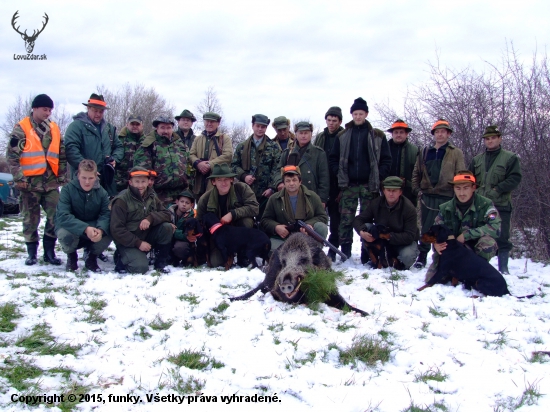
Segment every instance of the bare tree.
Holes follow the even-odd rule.
[[[228,132],[232,142],[233,150],[235,150],[236,146],[240,143],[246,140],[252,132],[250,128],[249,123],[243,121],[240,123],[233,123]]]
[[[213,86],[209,86],[205,92],[204,97],[199,103],[196,107],[197,117],[197,121],[195,124],[195,129],[200,130],[204,129],[203,117],[204,113],[210,112],[214,112],[218,114],[222,117],[222,123],[220,123],[220,128],[222,132],[228,133],[230,131],[222,125],[223,121],[223,111],[221,103],[218,98],[215,90]]]

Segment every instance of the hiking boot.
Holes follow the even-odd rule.
[[[509,252],[510,251],[503,251],[498,253],[498,270],[503,274],[509,275],[510,273],[508,268]]]
[[[25,265],[34,265],[38,262],[37,257],[38,242],[27,242],[26,244],[28,255],[27,259],[25,261]]]
[[[328,254],[326,255],[332,260],[330,261],[335,262],[336,260],[336,252],[332,251],[334,250],[329,250]]]
[[[349,258],[351,258],[351,251],[352,243],[345,243],[347,244],[342,244],[340,248],[343,254],[344,254]]]
[[[43,258],[44,262],[49,263],[53,265],[61,265],[61,260],[55,256],[55,247],[56,239],[48,236],[43,236],[43,243],[44,253]]]
[[[425,267],[427,262],[427,252],[420,252],[416,261],[413,265],[413,267],[417,269],[421,269]]]
[[[77,259],[78,261],[78,256],[76,251],[67,254],[66,270],[75,272],[78,268]]]
[[[115,267],[114,269],[116,273],[123,274],[127,274],[128,272],[125,266],[122,262],[118,249],[116,249],[113,256],[113,259],[115,263]]]
[[[95,273],[102,273],[102,269],[98,266],[97,262],[97,258],[98,256],[90,252],[87,257],[85,261],[85,268]]]
[[[154,267],[158,272],[165,273],[170,273],[170,271],[167,267],[171,249],[172,247],[170,243],[163,245],[157,245],[156,249],[157,253],[155,259]]]

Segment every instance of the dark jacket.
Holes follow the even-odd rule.
[[[402,144],[396,144],[392,138],[388,142],[392,158],[392,164],[390,172],[390,176],[397,176],[406,180],[403,189],[403,195],[411,201],[416,207],[417,201],[417,192],[413,194],[412,185],[412,177],[419,150],[418,146],[414,145],[408,139]]]
[[[100,186],[98,180],[91,190],[87,192],[82,189],[77,177],[75,177],[70,183],[62,188],[57,206],[55,218],[55,226],[56,230],[62,228],[76,235],[82,235],[88,226],[101,229],[108,235],[110,232],[110,221],[109,196],[105,189]]]
[[[410,201],[402,195],[393,210],[388,207],[384,196],[380,196],[370,202],[368,208],[353,219],[353,226],[356,232],[364,231],[366,223],[373,223],[383,225],[389,228],[391,234],[389,244],[397,246],[406,246],[419,239],[419,230],[417,226],[417,216],[416,209]]]
[[[238,220],[246,217],[255,218],[259,213],[259,205],[251,188],[246,183],[240,182],[235,182],[232,187],[227,198],[227,210],[232,213],[233,220]],[[199,200],[197,207],[197,218],[201,219],[206,213],[211,212],[216,214],[220,219],[221,217],[219,205],[209,200],[213,192],[216,188],[214,188],[206,192]]]
[[[314,145],[323,149],[325,152],[327,167],[329,164],[329,156],[334,146],[338,141],[337,136],[344,128],[340,126],[333,134],[329,133],[328,128],[329,127],[325,127],[324,131],[318,134],[315,140]],[[339,191],[337,173],[333,173],[329,166],[329,183],[330,181],[329,199],[333,200],[337,198]]]

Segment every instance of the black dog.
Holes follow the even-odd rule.
[[[422,241],[428,243],[442,243],[446,242],[447,246],[440,256],[437,270],[433,277],[427,281],[426,285],[418,289],[419,291],[438,283],[446,283],[451,280],[455,279],[464,283],[466,287],[475,289],[488,296],[501,296],[510,294],[505,280],[501,274],[486,260],[478,255],[473,251],[456,240],[451,231],[446,227],[442,225],[434,225],[422,237]],[[458,283],[453,280],[453,284]]]
[[[404,270],[406,269],[402,262],[398,261],[396,250],[389,243],[390,234],[389,233],[389,228],[383,225],[375,224],[367,231],[375,240],[372,242],[365,242],[370,260],[369,265],[374,269],[379,269],[386,268],[390,266],[398,270]]]
[[[271,243],[269,238],[265,233],[253,228],[239,227],[228,225],[222,225],[217,216],[213,213],[206,213],[203,217],[204,226],[210,231],[210,234],[216,246],[220,251],[227,271],[232,266],[235,253],[243,251],[253,268],[257,266],[256,257],[262,257],[264,264],[269,258],[268,254],[271,248]],[[242,262],[237,262],[242,266]]]
[[[208,248],[208,243],[207,236],[204,236],[203,225],[195,218],[189,218],[184,222],[185,236],[196,236],[198,240],[194,243],[190,243],[190,253],[185,263],[187,264],[191,264],[196,267],[205,261],[209,263]]]

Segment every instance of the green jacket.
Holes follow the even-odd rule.
[[[270,236],[278,236],[274,228],[278,225],[284,225],[295,222],[294,213],[290,210],[286,210],[284,200],[286,189],[283,189],[269,197],[265,210],[260,223],[260,228]],[[328,224],[328,218],[322,204],[321,200],[317,194],[302,185],[301,188],[305,200],[306,210],[306,218],[304,222],[312,226],[318,222]]]
[[[418,146],[414,145],[407,139],[400,150],[404,150],[401,156],[401,161],[399,167],[399,175],[397,176],[405,179],[405,185],[403,191],[403,195],[412,202],[416,207],[418,191],[414,192],[412,188],[412,180],[414,168],[417,160],[419,150]],[[392,138],[388,142],[391,151],[395,144]]]
[[[61,189],[60,196],[55,215],[55,225],[56,231],[62,228],[76,235],[82,235],[88,226],[101,229],[108,235],[110,232],[110,221],[109,196],[105,189],[100,186],[98,179],[92,189],[87,192],[82,189],[77,177],[75,178]]]
[[[304,153],[301,157],[298,165],[300,169],[302,180],[302,185],[314,192],[320,197],[322,202],[326,203],[329,197],[330,185],[328,164],[326,155],[323,149],[314,145],[309,143]],[[287,148],[282,154],[276,170],[280,170],[284,166],[290,153],[295,152],[299,152],[299,145],[295,144],[292,149]],[[283,181],[279,171],[278,177],[274,180],[276,188]]]
[[[148,187],[142,199],[138,190],[131,186],[124,190],[111,201],[111,218],[110,227],[111,235],[116,244],[119,244],[125,247],[139,247],[151,228],[165,222],[170,222],[170,212],[163,207],[162,203],[157,196],[154,191]],[[140,222],[146,218],[151,224],[148,230],[144,230],[139,229]]]
[[[231,165],[239,180],[243,182],[246,175],[249,175],[252,167],[257,166],[255,175],[256,179],[251,187],[259,202],[262,197],[262,193],[269,188],[276,192],[276,188],[274,181],[280,172],[277,168],[279,163],[281,153],[279,145],[265,135],[257,150],[253,140],[253,134],[248,139],[243,142],[239,143],[235,150]],[[249,167],[245,167],[246,161],[243,165],[243,151],[246,145],[250,145],[250,150]]]
[[[192,209],[182,215],[178,217],[176,212],[177,208],[177,204],[173,204],[167,209],[170,213],[171,217],[171,223],[175,225],[176,229],[173,236],[175,240],[183,241],[187,241],[185,234],[185,223],[189,218],[194,218],[195,214],[194,208]]]
[[[187,178],[186,174],[187,162],[187,156],[186,147],[178,134],[174,133],[169,139],[158,135],[154,129],[151,133],[144,137],[134,156],[134,166],[139,166],[147,169],[156,171],[157,175],[154,186],[154,190],[174,190],[176,194],[178,190],[184,190],[187,186]]]
[[[471,162],[469,168],[475,176],[477,182],[480,186],[477,190],[478,193],[492,200],[497,208],[511,208],[511,192],[518,187],[521,181],[522,177],[519,159],[517,155],[512,152],[499,148],[498,153],[494,153],[496,156],[490,165],[486,164],[491,158],[487,155],[487,151],[474,157]]]
[[[484,235],[488,235],[495,239],[499,237],[500,233],[501,218],[491,200],[482,196],[474,191],[474,201],[470,207],[463,216],[456,204],[456,197],[449,201],[442,204],[439,208],[439,213],[435,220],[435,224],[444,225],[452,231],[454,236],[458,236],[463,233],[465,241],[477,239]]]
[[[24,176],[20,163],[20,159],[22,151],[25,145],[25,134],[18,122],[10,135],[10,141],[7,147],[6,157],[10,173],[13,175],[14,182],[27,182],[29,186],[27,190],[35,192],[46,192],[58,189],[58,187],[70,179],[66,177],[67,171],[67,163],[66,154],[63,136],[61,136],[59,155],[59,166],[58,175],[56,177],[48,163],[45,174],[38,176]],[[45,129],[40,126],[33,120],[32,115],[30,115],[31,124],[37,133],[39,137],[42,136],[42,145],[46,153],[51,141],[51,135],[49,130],[44,133]]]
[[[441,169],[438,182],[435,186],[432,186],[428,172],[425,166],[425,156],[429,147],[425,147],[419,152],[414,169],[412,179],[412,191],[417,194],[421,191],[426,194],[431,194],[450,197],[454,196],[453,187],[448,182],[453,180],[457,171],[465,169],[464,158],[463,151],[450,143],[449,143],[442,161]]]
[[[116,166],[116,171],[115,178],[117,186],[117,190],[120,191],[128,187],[128,173],[130,169],[132,169],[134,162],[134,155],[138,148],[140,143],[143,138],[143,134],[135,134],[129,131],[127,127],[125,126],[118,135],[124,149],[124,155],[121,161]]]
[[[365,227],[367,223],[373,223],[387,227],[390,231],[390,237],[389,244],[397,246],[406,246],[419,239],[419,230],[417,224],[417,214],[415,206],[406,197],[401,196],[396,206],[392,210],[387,206],[385,197],[381,196],[369,202],[367,209],[353,219],[353,226],[358,235],[360,231],[365,231]]]
[[[75,120],[69,125],[65,134],[65,144],[67,160],[71,167],[71,177],[75,176],[80,162],[84,159],[90,159],[95,161],[100,175],[102,174],[106,158],[112,156],[117,164],[121,162],[124,156],[124,147],[115,132],[115,128],[103,119],[99,126],[101,133],[96,126],[89,118],[86,112],[81,112],[72,118]],[[102,184],[110,195],[116,194],[116,183],[113,179],[112,185],[105,187],[107,185]]]
[[[232,215],[234,221],[247,217],[254,218],[259,215],[259,205],[251,188],[246,183],[240,182],[235,182],[231,187],[227,201],[227,209]],[[201,219],[206,213],[211,212],[216,214],[220,218],[222,217],[219,206],[215,199],[217,198],[217,189],[213,188],[202,195],[198,202],[197,209],[197,219]]]

